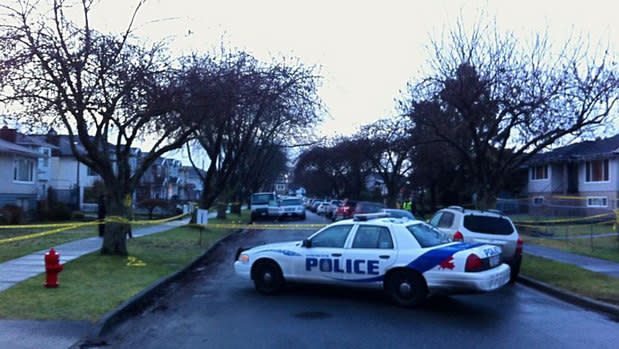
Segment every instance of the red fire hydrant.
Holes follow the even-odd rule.
[[[45,254],[44,260],[45,260],[46,277],[46,281],[44,286],[50,288],[59,286],[58,281],[58,273],[63,270],[63,266],[59,262],[59,253],[58,255],[52,247],[49,252]]]

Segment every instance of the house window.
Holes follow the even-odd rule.
[[[531,180],[543,180],[548,179],[548,165],[542,165],[540,166],[533,166],[531,169]]]
[[[606,197],[587,197],[587,206],[590,207],[608,207],[608,198]]]
[[[96,176],[98,175],[92,168],[88,167],[87,168],[87,176]]]
[[[535,196],[537,197],[533,197],[533,205],[536,206],[540,206],[542,205],[544,201],[544,197],[542,196]]]
[[[609,182],[609,160],[607,159],[606,160],[602,160],[586,161],[586,182]]]
[[[44,156],[40,158],[39,166],[46,168],[49,167],[49,158],[51,154],[51,152],[49,148],[40,148],[39,152],[44,155]]]
[[[34,182],[34,160],[30,159],[20,158],[16,158],[14,161],[14,175],[13,180],[17,182],[26,182],[30,183]]]

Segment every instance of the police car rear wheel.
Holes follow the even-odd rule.
[[[283,287],[284,281],[281,271],[278,266],[274,263],[269,261],[264,261],[262,262],[258,262],[252,274],[254,280],[254,284],[257,291],[264,294],[272,294],[278,291]]]
[[[417,273],[410,271],[400,270],[402,271],[396,271],[389,275],[388,279],[386,281],[386,290],[394,302],[400,306],[411,307],[419,304],[427,297],[427,291],[425,283],[422,277]]]

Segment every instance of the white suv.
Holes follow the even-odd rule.
[[[522,247],[523,243],[514,224],[510,218],[497,211],[484,211],[465,209],[459,206],[451,206],[447,208],[439,210],[432,218],[430,223],[443,232],[451,236],[454,241],[460,241],[474,243],[490,244],[501,247],[502,251],[502,260],[511,266],[511,276],[510,281],[514,282],[519,274],[522,257]]]

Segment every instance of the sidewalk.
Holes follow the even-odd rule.
[[[530,244],[526,244],[522,247],[524,253],[553,260],[559,262],[572,265],[591,271],[604,274],[612,277],[619,278],[619,263],[617,263],[596,258],[584,256],[563,251],[556,249]]]

